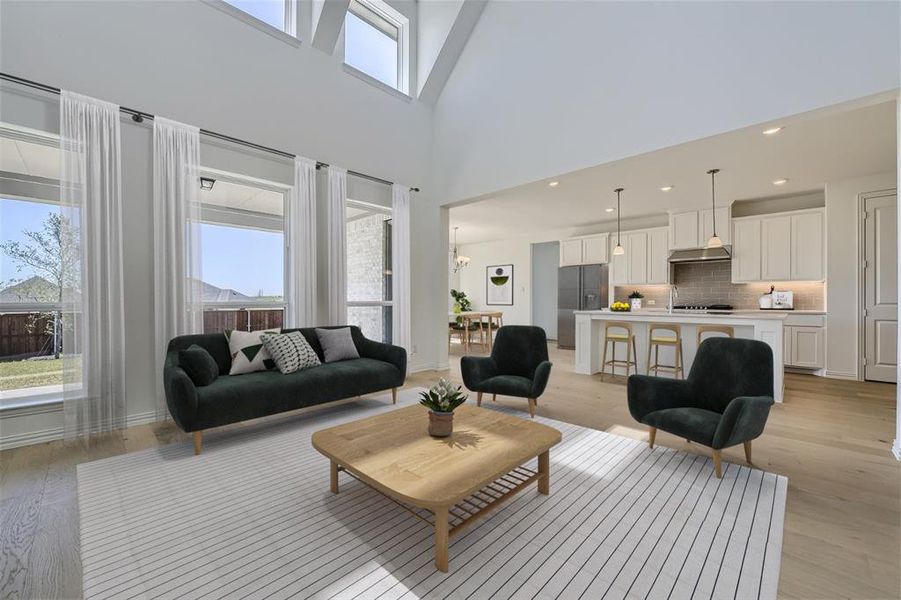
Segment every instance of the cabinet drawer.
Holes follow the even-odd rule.
[[[825,326],[825,315],[801,314],[795,314],[789,313],[783,323],[786,326],[800,326],[821,327]]]

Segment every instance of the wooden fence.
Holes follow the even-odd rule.
[[[279,328],[283,327],[284,309],[242,309],[232,310],[204,310],[203,321],[204,333],[214,333],[223,332],[227,329],[245,331]]]
[[[52,333],[53,313],[5,313],[0,315],[0,360],[20,359],[53,354],[53,338]]]

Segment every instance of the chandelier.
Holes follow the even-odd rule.
[[[454,227],[454,243],[452,253],[453,273],[456,273],[463,268],[469,266],[470,262],[470,258],[459,254],[457,246],[457,231],[460,227]]]

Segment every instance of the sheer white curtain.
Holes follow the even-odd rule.
[[[308,327],[316,325],[315,303],[316,297],[316,161],[301,157],[296,157],[294,167],[294,186],[289,194],[285,212],[285,226],[288,257],[287,311],[285,321],[286,327]]]
[[[346,256],[346,194],[347,185],[346,180],[347,170],[329,165],[328,172],[328,190],[327,209],[328,231],[328,278],[329,286],[328,293],[329,323],[333,325],[343,325],[347,323]]]
[[[61,181],[61,212],[53,234],[59,235],[61,255],[59,280],[62,304],[64,437],[69,438],[107,432],[124,427],[126,414],[124,379],[124,318],[123,297],[120,121],[119,106],[66,91],[62,91],[60,107]]]
[[[169,340],[175,336],[202,332],[202,283],[200,245],[199,157],[200,141],[198,128],[155,116],[153,136],[154,268],[155,349],[157,392],[157,419],[165,419],[168,415],[162,382],[162,372]]]
[[[410,187],[393,183],[392,190],[392,325],[392,343],[404,347],[409,353],[412,349],[411,330],[411,262],[410,204],[411,198]]]

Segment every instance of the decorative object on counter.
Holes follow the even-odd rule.
[[[640,310],[642,307],[642,299],[645,297],[638,291],[634,291],[629,294],[630,304],[632,310]]]
[[[793,291],[775,291],[772,293],[773,303],[773,309],[782,310],[793,310],[794,306]]]
[[[615,301],[610,305],[610,310],[616,312],[629,312],[631,309],[631,303]]]
[[[776,287],[771,284],[769,292],[763,294],[759,297],[758,302],[759,308],[762,310],[768,310],[773,308],[773,293]]]
[[[460,227],[454,227],[454,245],[452,251],[452,255],[453,273],[456,273],[463,268],[468,267],[471,261],[471,258],[459,254],[457,246],[457,231]]]
[[[687,379],[685,381],[638,375],[629,378],[627,392],[629,409],[633,418],[649,427],[649,445],[653,447],[658,428],[682,438],[711,447],[716,477],[721,478],[722,449],[743,444],[747,462],[751,464],[751,442],[763,433],[774,398],[773,351],[763,341],[743,339],[714,338],[705,340],[699,348]]]
[[[548,360],[547,341],[545,332],[541,327],[512,325],[501,327],[498,331],[490,357],[463,356],[460,364],[461,372],[466,388],[477,393],[477,403],[480,407],[483,393],[491,393],[493,398],[498,394],[528,399],[530,414],[533,418],[538,397],[543,393],[548,381],[552,365]]]
[[[454,301],[453,312],[456,314],[472,311],[472,305],[465,292],[451,289],[450,294]],[[462,318],[457,316],[456,321],[458,323],[462,323]]]
[[[721,239],[716,232],[716,214],[715,191],[715,175],[721,170],[717,169],[712,169],[706,172],[711,176],[712,206],[712,235],[707,242],[706,248],[710,249],[715,248],[721,248],[723,244]]]
[[[449,437],[453,431],[453,411],[465,402],[468,396],[462,392],[462,386],[455,386],[442,377],[430,390],[421,393],[420,404],[429,409],[429,422],[428,433],[434,437]]]
[[[513,305],[513,264],[506,265],[495,265],[486,267],[486,305]]]
[[[624,188],[618,188],[614,190],[617,196],[617,241],[616,245],[613,250],[613,255],[622,255],[626,252],[620,242],[620,227],[621,217],[620,204],[621,200],[620,196],[622,191],[624,191]]]

